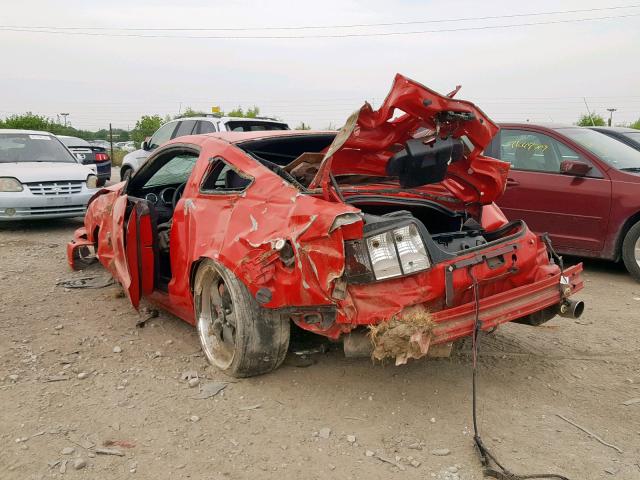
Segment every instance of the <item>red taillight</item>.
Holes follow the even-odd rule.
[[[109,159],[109,155],[105,153],[96,153],[95,156],[95,161],[98,162],[108,161]]]

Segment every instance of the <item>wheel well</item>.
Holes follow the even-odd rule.
[[[194,292],[195,276],[199,266],[202,262],[208,259],[207,257],[200,257],[199,259],[192,263],[189,273],[189,288],[192,296]]]
[[[123,173],[127,171],[128,170],[132,170],[132,167],[126,164],[121,166],[120,171],[121,178],[122,180]]]
[[[620,230],[616,244],[615,259],[617,262],[621,257],[621,252],[623,243],[626,236],[628,232],[636,223],[640,222],[640,210],[627,219]]]

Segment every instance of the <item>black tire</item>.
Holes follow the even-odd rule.
[[[128,167],[122,167],[120,171],[120,181],[125,181],[131,176],[133,172],[132,168]]]
[[[630,228],[624,239],[622,247],[622,258],[626,268],[635,280],[640,281],[640,221]]]
[[[106,179],[102,178],[101,180],[99,177],[96,183],[96,186],[99,187],[104,187],[106,183]]]
[[[250,294],[246,287],[225,267],[211,260],[206,259],[198,266],[194,283],[194,303],[198,333],[205,356],[210,363],[232,377],[249,377],[270,372],[282,364],[287,353],[290,335],[290,322],[288,318],[262,308]]]

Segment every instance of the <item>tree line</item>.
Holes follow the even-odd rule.
[[[0,128],[23,129],[45,131],[58,135],[65,135],[78,137],[87,140],[109,140],[109,130],[105,128],[94,131],[75,128],[71,124],[63,125],[58,121],[48,117],[30,112],[22,114],[16,114],[8,116],[4,120],[0,119]],[[178,118],[205,116],[205,112],[195,110],[188,106],[181,114],[172,116],[168,115],[163,116],[157,115],[142,115],[131,131],[120,128],[113,128],[113,135],[115,141],[127,141],[132,140],[138,144],[151,135],[163,124],[171,120]],[[606,126],[608,122],[603,116],[594,112],[582,115],[575,124],[579,126]],[[245,110],[239,107],[228,112],[220,112],[220,115],[249,118],[257,118],[260,114],[260,107],[254,106]],[[307,130],[311,128],[308,124],[302,122],[294,128],[300,130]],[[640,130],[640,118],[627,126]]]

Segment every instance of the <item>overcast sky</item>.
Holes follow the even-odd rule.
[[[94,129],[109,126],[132,127],[142,113],[176,114],[188,106],[209,111],[214,104],[226,109],[259,105],[263,114],[279,117],[294,125],[302,120],[316,128],[342,125],[347,115],[367,99],[376,105],[385,96],[395,73],[400,72],[444,94],[459,84],[463,85],[457,97],[474,101],[496,121],[515,120],[574,122],[586,109],[583,96],[591,109],[607,116],[606,108],[617,108],[613,123],[634,121],[640,117],[640,15],[592,21],[490,29],[490,26],[640,14],[640,8],[634,8],[508,18],[442,22],[436,20],[509,15],[634,5],[631,0],[610,4],[599,1],[508,1],[330,0],[316,1],[182,0],[120,0],[4,1],[0,13],[0,49],[3,58],[0,79],[0,118],[16,112],[31,111],[55,117],[55,113],[70,112],[69,119],[75,127]],[[83,30],[97,35],[77,35],[6,31],[7,27],[205,28],[293,27],[404,22],[432,22],[390,26],[296,30],[174,30]],[[377,33],[463,29],[470,30],[369,37],[259,39],[103,37],[108,34],[200,36],[290,36]]]

